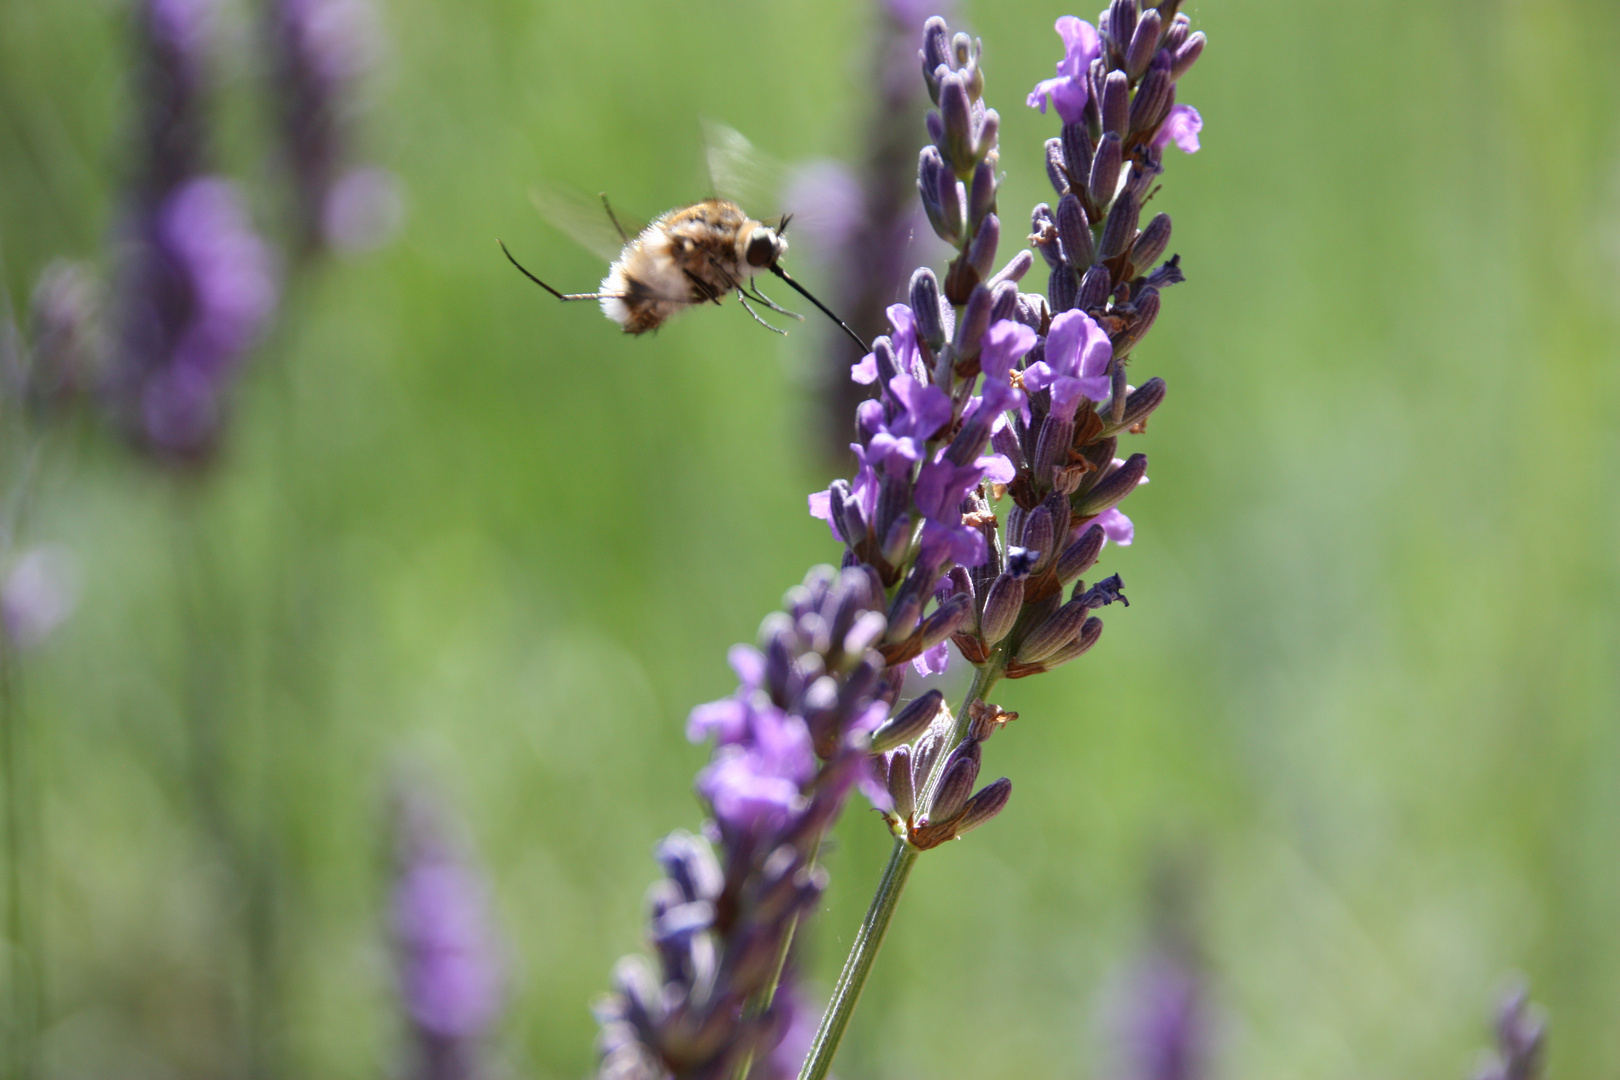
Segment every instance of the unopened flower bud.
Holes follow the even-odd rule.
[[[1055,573],[1060,583],[1064,585],[1077,579],[1094,565],[1106,541],[1106,534],[1100,525],[1093,524],[1083,532],[1081,536],[1068,546],[1058,558],[1055,568]]]
[[[954,343],[957,354],[964,360],[977,360],[984,335],[990,324],[992,307],[994,302],[993,294],[989,288],[981,284],[973,289],[967,300],[961,319],[957,323]]]
[[[944,127],[944,140],[939,145],[943,157],[957,177],[969,176],[974,158],[974,146],[970,98],[965,77],[959,73],[953,72],[941,80],[939,105]]]
[[[1093,617],[1086,620],[1075,640],[1065,645],[1041,661],[1042,669],[1049,670],[1081,656],[1095,645],[1103,630],[1103,621],[1099,618]]]
[[[1161,40],[1160,45],[1174,54],[1187,39],[1190,29],[1190,18],[1184,14],[1176,14]]]
[[[1122,143],[1120,135],[1114,132],[1107,132],[1103,136],[1094,155],[1088,185],[1092,205],[1100,208],[1108,205],[1117,190],[1122,163]]]
[[[941,691],[934,689],[914,699],[875,731],[871,737],[871,749],[873,753],[882,753],[911,741],[926,731],[943,706],[943,695]]]
[[[1088,615],[1088,608],[1080,602],[1072,601],[1063,605],[1027,635],[1017,648],[1015,658],[1021,663],[1032,664],[1040,662],[1076,637]]]
[[[1143,13],[1138,22],[1125,55],[1125,67],[1132,79],[1140,77],[1145,70],[1159,46],[1162,18],[1157,10],[1150,9]]]
[[[1129,127],[1132,132],[1151,132],[1167,114],[1171,103],[1172,77],[1172,59],[1167,52],[1160,51],[1153,59],[1137,88],[1129,113]]]
[[[1110,433],[1132,428],[1146,420],[1163,401],[1167,392],[1164,380],[1154,377],[1128,394],[1123,412],[1118,422],[1107,421],[1104,427],[1105,432]]]
[[[1145,475],[1147,467],[1147,455],[1138,453],[1132,455],[1122,464],[1106,475],[1086,493],[1082,500],[1075,508],[1075,516],[1081,519],[1093,517],[1121,501],[1139,485]]]
[[[1051,209],[1046,203],[1038,203],[1032,212],[1031,223],[1032,229],[1029,241],[1042,255],[1050,266],[1055,267],[1063,264],[1060,248],[1056,242],[1057,236]]]
[[[1012,786],[1009,778],[1001,778],[981,789],[969,799],[955,828],[957,836],[961,836],[986,823],[1002,811],[1010,799]]]
[[[1111,274],[1106,267],[1099,263],[1092,266],[1083,276],[1076,297],[1075,307],[1083,311],[1094,311],[1105,306],[1112,288]]]
[[[863,656],[867,650],[874,648],[881,639],[887,628],[886,619],[881,612],[868,610],[860,613],[854,620],[850,629],[844,637],[842,647],[844,656],[852,658]]]
[[[1075,431],[1074,416],[1048,415],[1042,424],[1038,435],[1033,468],[1035,481],[1043,487],[1050,484],[1054,469],[1068,465]]]
[[[1066,173],[1073,187],[1083,188],[1088,181],[1095,147],[1084,121],[1063,125],[1060,139]]]
[[[1066,168],[1061,138],[1051,138],[1045,144],[1046,158],[1046,167],[1049,181],[1058,195],[1066,193],[1070,187],[1069,177]]]
[[[949,175],[937,148],[931,144],[923,148],[919,155],[918,182],[919,194],[930,223],[938,236],[950,243],[958,243],[957,235],[949,226],[940,197],[941,175]]]
[[[1130,257],[1131,264],[1138,269],[1144,269],[1154,263],[1167,247],[1171,234],[1171,220],[1168,214],[1160,213],[1155,215],[1137,237],[1131,248]]]
[[[1109,260],[1126,251],[1136,236],[1140,207],[1139,200],[1127,189],[1116,199],[1105,221],[1098,248],[1098,257],[1102,260]]]
[[[934,15],[926,21],[923,31],[923,40],[920,52],[922,70],[932,101],[937,105],[939,101],[939,68],[943,66],[948,71],[950,67],[950,44],[948,26],[943,18]]]
[[[1130,80],[1125,71],[1110,71],[1104,82],[1101,109],[1103,131],[1114,133],[1122,137],[1126,135],[1130,109]]]
[[[956,593],[947,598],[922,622],[921,635],[923,648],[931,648],[946,640],[960,628],[972,612],[972,599],[967,593]]]
[[[1108,10],[1108,36],[1116,52],[1123,55],[1132,39],[1138,18],[1138,6],[1136,0],[1112,0]]]
[[[1056,211],[1055,222],[1065,260],[1077,273],[1084,273],[1096,259],[1090,225],[1080,201],[1073,193],[1061,197]]]
[[[974,168],[969,196],[969,231],[977,231],[985,218],[995,209],[997,192],[996,171],[994,164],[989,161],[982,161]]]
[[[1033,266],[1034,260],[1033,254],[1028,249],[1020,249],[1008,262],[1003,268],[986,283],[988,287],[993,289],[1003,282],[1010,282],[1017,285]]]
[[[994,270],[996,252],[1000,237],[999,218],[993,213],[987,215],[979,226],[969,247],[967,254],[968,261],[973,267],[981,280],[989,278]]]
[[[987,645],[994,646],[1002,640],[1012,628],[1016,621],[1023,604],[1025,574],[1015,575],[1005,571],[990,586],[980,618],[980,635]]]
[[[980,769],[980,752],[979,744],[970,740],[958,745],[947,762],[928,813],[929,821],[942,822],[955,816],[967,802]]]
[[[911,587],[912,579],[908,579],[900,588],[890,606],[888,613],[888,629],[884,639],[888,643],[898,643],[908,640],[917,627],[921,614],[925,599],[916,589]]]
[[[946,339],[937,279],[929,268],[921,267],[912,275],[909,292],[909,304],[915,316],[919,338],[925,342],[931,351],[936,352],[942,347]]]
[[[954,244],[959,245],[964,234],[966,211],[966,191],[961,181],[957,179],[948,166],[941,169],[937,177],[938,197],[942,218],[948,230],[947,239]]]
[[[1199,59],[1206,43],[1206,36],[1202,31],[1191,34],[1176,50],[1170,71],[1172,80],[1179,80]]]
[[[1054,533],[1052,517],[1049,511],[1043,506],[1028,514],[1023,531],[1022,546],[1037,555],[1031,572],[1038,573],[1051,563],[1054,553]]]
[[[1060,312],[1069,310],[1075,307],[1078,296],[1078,281],[1075,270],[1065,263],[1061,262],[1050,267],[1048,283],[1048,294],[1052,309]]]
[[[886,763],[888,770],[886,786],[894,805],[894,813],[901,818],[909,817],[915,809],[915,795],[910,748],[900,745],[886,755]]]

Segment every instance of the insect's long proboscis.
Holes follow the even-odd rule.
[[[864,353],[871,349],[847,324],[781,268],[778,264],[772,263],[769,267],[770,271],[806,298],[833,321],[860,346]]]

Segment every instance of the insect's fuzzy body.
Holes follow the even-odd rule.
[[[600,302],[603,313],[632,335],[655,330],[674,315],[694,304],[716,303],[774,264],[786,250],[787,242],[776,231],[747,216],[735,203],[715,198],[666,212],[626,244],[600,285]]]

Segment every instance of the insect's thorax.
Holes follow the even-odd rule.
[[[669,255],[691,285],[693,302],[700,303],[731,293],[757,271],[746,265],[743,257],[749,237],[756,223],[734,204],[716,198],[668,213],[660,222],[667,241]]]

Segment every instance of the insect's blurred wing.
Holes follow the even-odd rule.
[[[809,248],[812,254],[824,257],[836,251],[862,216],[860,187],[847,167],[830,160],[812,160],[789,165],[773,159],[736,130],[714,120],[703,120],[706,161],[714,194],[738,204],[747,213],[771,225],[790,215],[789,239]]]
[[[642,227],[641,223],[619,216],[617,226],[601,196],[589,196],[552,184],[538,184],[530,188],[531,201],[544,219],[560,231],[589,251],[608,261],[616,260],[628,239],[635,237]],[[625,235],[621,236],[618,225],[622,225]]]

